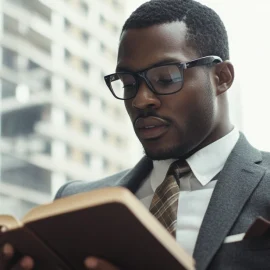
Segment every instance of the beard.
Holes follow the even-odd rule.
[[[176,145],[174,146],[165,148],[157,150],[158,151],[147,150],[149,149],[144,148],[144,154],[148,157],[153,160],[158,160],[158,161],[162,160],[173,159],[178,159],[185,158],[185,159],[193,154],[191,151],[190,147],[187,145]]]

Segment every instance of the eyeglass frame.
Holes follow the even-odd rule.
[[[206,65],[222,63],[224,61],[218,56],[217,56],[212,55],[203,57],[187,62],[182,63],[182,62],[178,63],[172,62],[172,63],[156,65],[152,66],[140,71],[136,72],[132,72],[128,71],[124,72],[117,72],[104,76],[104,79],[106,84],[113,95],[116,99],[122,100],[126,100],[133,99],[137,95],[139,88],[140,82],[139,78],[143,78],[147,85],[150,90],[151,91],[156,95],[170,95],[178,92],[183,88],[184,84],[184,70],[190,68],[192,68],[198,66],[204,66]],[[151,83],[151,81],[147,78],[146,73],[150,70],[154,68],[166,66],[173,66],[171,65],[177,66],[183,77],[183,82],[181,88],[171,93],[158,93],[154,88]],[[127,98],[120,98],[116,96],[111,84],[112,80],[112,76],[119,75],[124,74],[131,75],[134,77],[136,85],[135,86],[136,91],[135,92],[134,96]]]

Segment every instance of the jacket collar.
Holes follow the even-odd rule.
[[[240,137],[218,178],[216,186],[214,190],[207,210],[202,223],[193,255],[197,265],[197,270],[206,270],[216,253],[221,246],[225,238],[229,233],[233,225],[236,221],[247,201],[261,180],[266,170],[258,164],[262,161],[261,153],[250,145],[242,133]]]
[[[133,169],[127,172],[119,181],[118,185],[128,188],[132,193],[136,193],[138,189],[146,178],[153,168],[153,161],[149,158],[145,156],[136,164],[136,165]]]

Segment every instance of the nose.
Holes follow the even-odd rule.
[[[147,84],[143,79],[140,83],[139,88],[137,94],[133,99],[132,102],[132,106],[135,108],[142,110],[144,109],[151,108],[155,109],[159,108],[161,104],[160,100],[157,95],[156,95],[150,90],[148,85]]]

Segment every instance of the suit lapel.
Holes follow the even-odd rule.
[[[137,165],[120,179],[117,185],[122,186],[128,188],[131,192],[136,193],[136,192],[140,186],[149,174],[150,172],[153,168],[153,164],[152,160],[145,156],[137,163]]]
[[[203,220],[193,255],[196,261],[197,266],[196,270],[205,270],[208,266],[229,232],[244,206],[247,201],[265,173],[265,169],[255,163],[261,162],[261,153],[257,150],[251,147],[242,134],[234,149],[228,159],[223,169],[220,174],[206,213]]]

